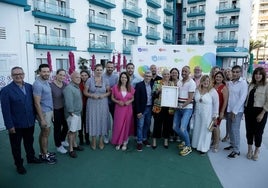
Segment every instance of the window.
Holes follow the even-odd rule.
[[[204,19],[199,19],[198,21],[198,25],[199,27],[203,27],[204,25]]]
[[[102,12],[99,12],[99,17],[104,18],[102,19],[107,19],[107,14]]]
[[[189,27],[195,27],[196,25],[196,20],[190,20],[189,23]]]
[[[196,11],[196,6],[192,7],[190,7],[190,13],[195,13]]]
[[[94,22],[95,18],[95,11],[91,9],[89,9],[89,20],[92,22]]]
[[[54,28],[55,32],[56,30],[55,35],[58,37],[66,38],[67,34],[66,33],[66,29],[56,28]]]
[[[189,34],[189,41],[195,41],[195,35],[196,34],[193,33]]]
[[[204,12],[205,10],[205,6],[204,5],[200,5],[199,8],[199,12]]]
[[[36,60],[36,64],[38,68],[40,66],[38,65],[44,64],[48,64],[47,59],[48,58],[37,58]]]
[[[236,38],[236,32],[234,31],[230,31],[230,35],[229,39],[231,40],[235,40]]]
[[[218,40],[221,40],[226,39],[226,32],[218,32]]]
[[[59,69],[69,70],[69,60],[67,59],[56,59],[56,67],[57,71]]]
[[[219,25],[225,25],[226,23],[226,17],[219,17]]]
[[[222,1],[224,2],[220,2],[219,5],[219,9],[222,10],[220,9],[225,9],[227,6],[227,1]]]
[[[35,25],[37,33],[40,34],[48,35],[47,34],[47,27],[45,26],[39,25]]]

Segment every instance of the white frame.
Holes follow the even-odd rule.
[[[161,102],[161,106],[164,107],[168,107],[177,108],[178,106],[178,102],[179,88],[176,86],[166,86],[162,85]]]

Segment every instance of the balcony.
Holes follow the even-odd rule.
[[[224,21],[225,22],[220,22],[216,24],[215,28],[218,29],[233,28],[238,28],[239,27],[238,20],[230,20],[230,22]]]
[[[239,9],[238,5],[228,5],[230,6],[226,5],[228,6],[218,8],[216,11],[217,14],[232,13],[236,12],[240,12],[240,7]]]
[[[187,17],[192,17],[201,16],[205,16],[205,11],[203,10],[199,10],[201,11],[192,11],[188,13],[187,12]]]
[[[110,31],[114,31],[116,30],[115,25],[115,24],[114,20],[111,20],[103,18],[96,16],[90,16],[89,18],[89,22],[87,24],[89,28],[92,28],[101,30]]]
[[[125,2],[123,6],[124,8],[122,10],[123,14],[131,17],[138,18],[142,17],[142,9],[137,7],[138,6],[133,6],[133,5],[127,2],[126,3]]]
[[[74,51],[76,50],[74,38],[59,37],[50,35],[40,34],[34,34],[34,48],[37,49],[54,50],[70,51]]]
[[[167,18],[164,22],[163,26],[164,28],[169,30],[174,29],[173,21],[168,19]]]
[[[195,38],[189,38],[186,42],[186,44],[191,45],[203,45],[204,43],[204,39],[202,38],[196,39],[198,38],[193,37]]]
[[[95,41],[97,40],[93,41],[94,40],[90,41],[89,40],[89,45],[88,52],[106,53],[112,53],[112,52],[114,48],[114,43],[109,43],[101,41]]]
[[[189,5],[190,4],[201,2],[206,2],[206,0],[189,0],[187,1]]]
[[[123,54],[131,54],[131,45],[123,45]]]
[[[89,0],[89,3],[92,4],[96,5],[100,7],[102,7],[108,9],[112,9],[116,7],[115,2],[115,0]]]
[[[214,42],[217,43],[237,43],[238,41],[237,37],[215,37]]]
[[[166,4],[165,8],[163,10],[165,14],[169,16],[174,15],[174,10],[172,5],[168,4]]]
[[[159,16],[156,14],[152,12],[149,12],[146,18],[146,21],[149,23],[156,24],[160,24],[161,23],[160,18],[161,20],[160,16]]]
[[[68,23],[72,23],[76,22],[76,19],[74,19],[74,10],[72,9],[60,7],[56,5],[48,3],[41,1],[36,1],[38,0],[34,1],[34,10],[32,11],[32,15],[35,17],[43,19],[61,22]]]
[[[148,32],[147,33],[145,37],[148,39],[155,40],[160,40],[160,33],[156,31],[150,31]]]
[[[173,38],[169,35],[164,35],[162,41],[165,43],[169,44],[173,44],[174,42]]]
[[[187,28],[186,30],[189,31],[203,30],[205,30],[205,26],[201,24],[190,24]]]
[[[127,35],[134,36],[140,36],[142,35],[140,31],[140,27],[130,24],[126,25],[123,27],[122,33]]]
[[[146,0],[148,6],[149,6],[153,8],[161,8],[161,0]]]

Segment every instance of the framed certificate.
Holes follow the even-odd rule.
[[[161,103],[161,106],[166,107],[170,107],[177,108],[178,106],[178,100],[179,90],[177,86],[166,86],[162,85]]]

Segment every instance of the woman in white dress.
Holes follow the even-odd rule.
[[[202,154],[204,154],[209,150],[210,146],[212,133],[210,132],[208,128],[211,121],[214,120],[216,123],[216,119],[218,116],[218,112],[219,104],[218,95],[215,89],[211,88],[210,79],[208,75],[203,75],[200,81],[200,84],[195,93],[195,98],[194,96],[195,103],[194,116],[194,125],[192,141],[192,147],[194,148]]]

